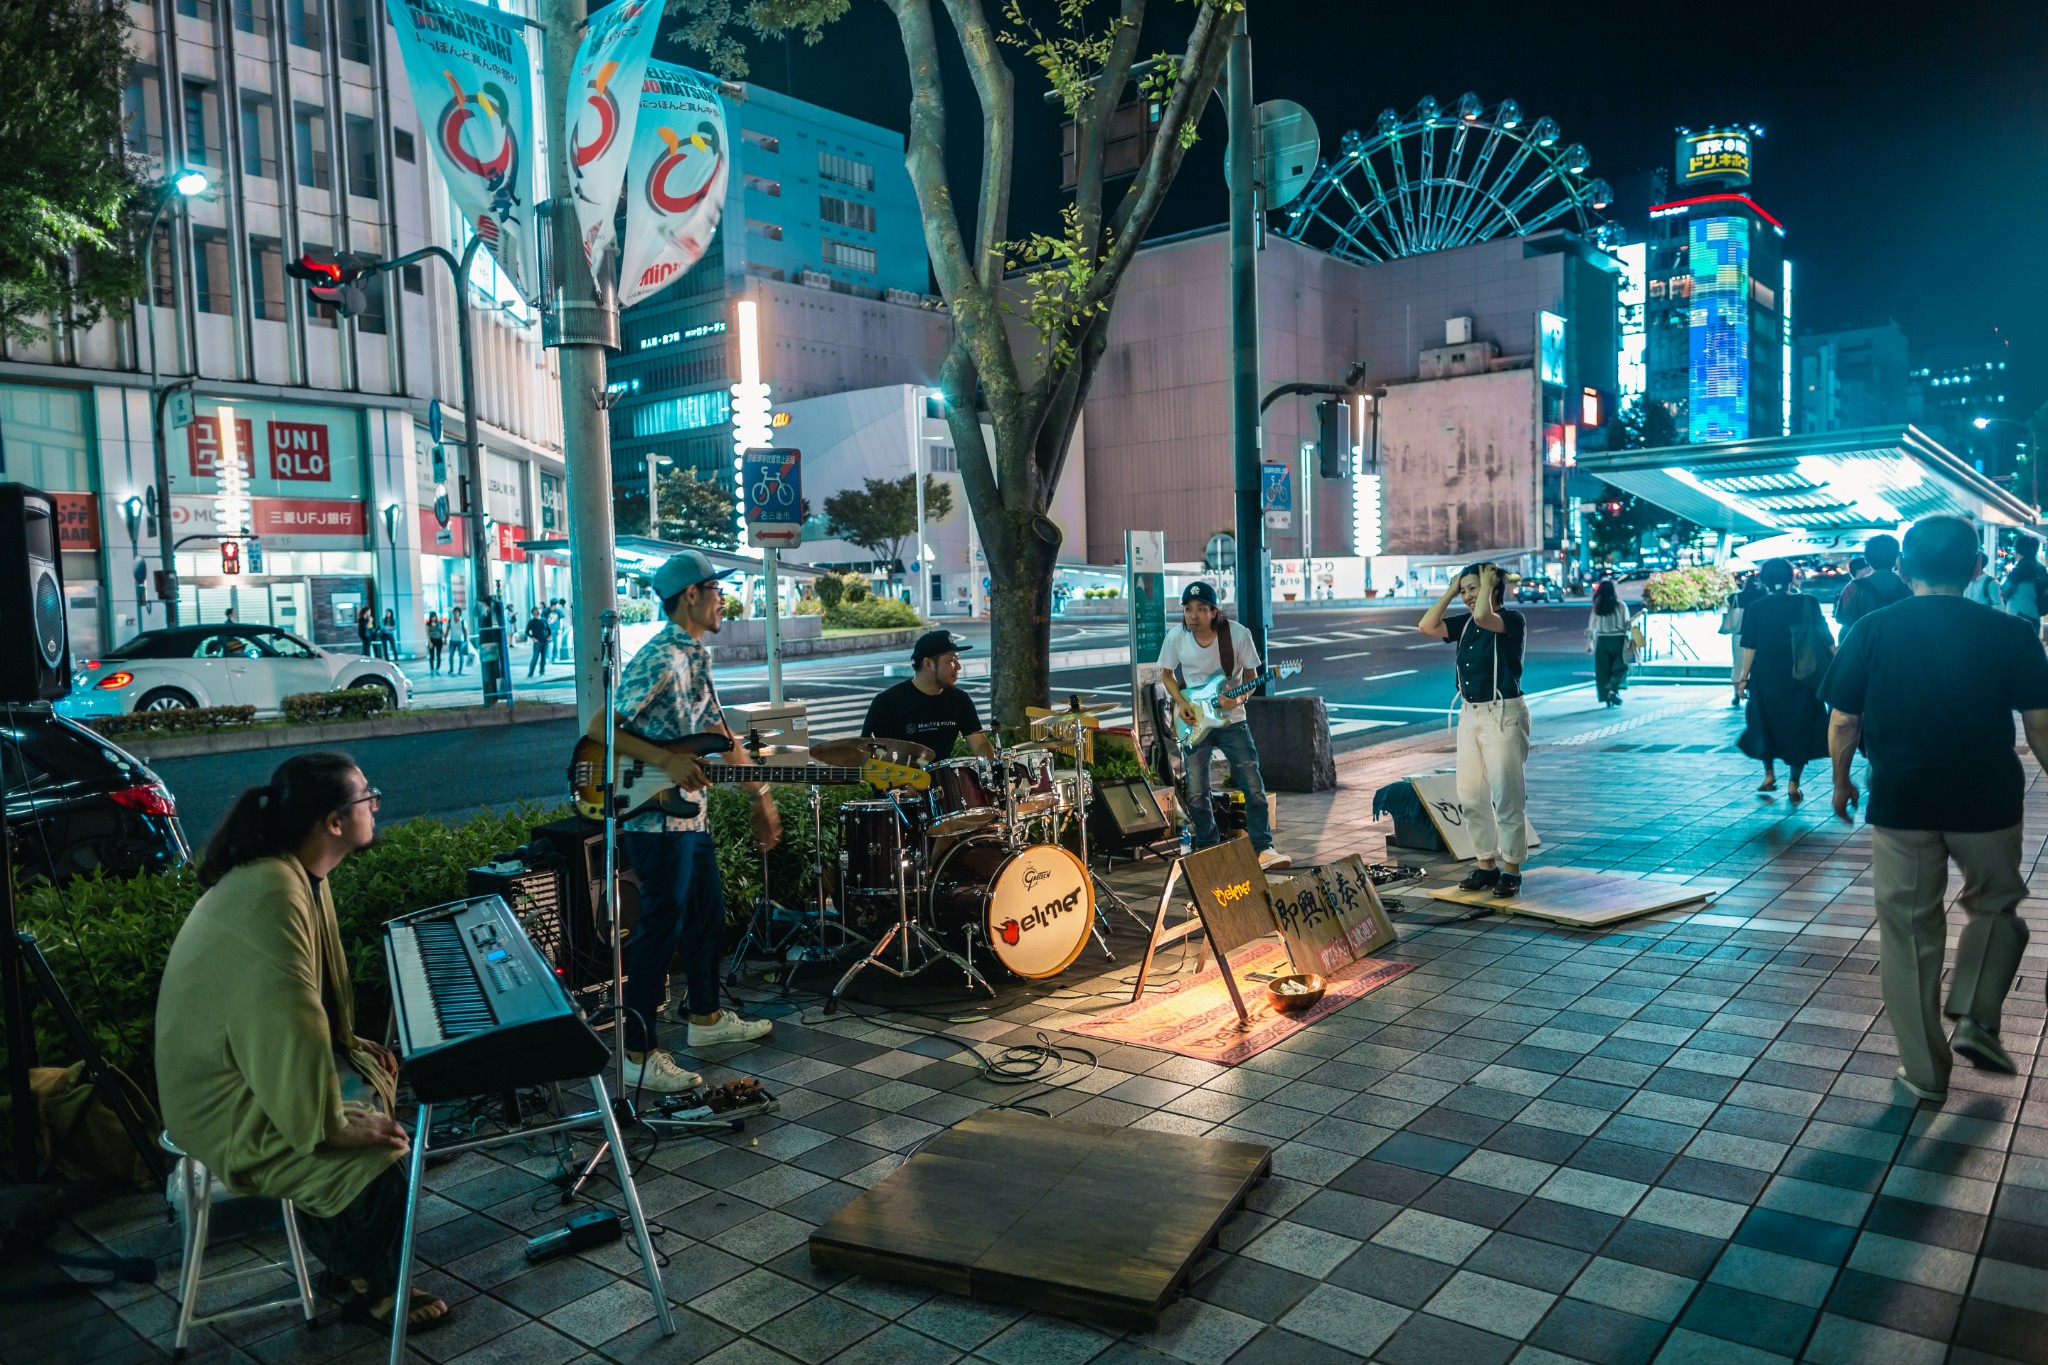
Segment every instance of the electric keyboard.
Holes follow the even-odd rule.
[[[384,932],[385,960],[396,1017],[401,1070],[419,1101],[431,1103],[594,1075],[609,1063],[609,1049],[576,1010],[561,982],[533,945],[501,897],[491,895],[429,908],[387,923]]]

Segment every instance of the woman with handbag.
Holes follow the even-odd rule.
[[[1749,696],[1745,730],[1737,747],[1764,765],[1765,778],[1757,790],[1762,794],[1777,790],[1775,763],[1783,760],[1789,769],[1788,799],[1802,801],[1801,774],[1806,763],[1828,757],[1827,715],[1816,690],[1833,655],[1834,641],[1815,597],[1795,591],[1793,566],[1784,559],[1766,560],[1758,572],[1764,595],[1744,608],[1738,690],[1747,689]]]
[[[1633,649],[1630,613],[1620,598],[1613,579],[1603,577],[1595,588],[1587,630],[1589,651],[1593,653],[1597,695],[1604,705],[1618,708]]]

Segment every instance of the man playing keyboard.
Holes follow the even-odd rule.
[[[234,1192],[294,1200],[306,1244],[328,1269],[352,1284],[355,1310],[388,1323],[395,1293],[407,1184],[402,1164],[409,1141],[393,1117],[397,1060],[387,1049],[356,1034],[349,962],[340,939],[328,878],[342,861],[374,840],[380,796],[346,755],[316,753],[292,757],[276,769],[269,784],[243,792],[204,852],[198,871],[203,893],[176,936],[162,975],[156,1018],[156,1063],[166,1129],[174,1142]],[[450,1319],[446,1302],[416,1289],[407,1308],[410,1332],[432,1330]]]

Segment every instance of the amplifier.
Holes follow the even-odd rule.
[[[559,868],[512,858],[467,870],[466,891],[471,898],[492,895],[501,896],[533,945],[565,985],[574,986],[570,944],[563,912],[563,877]]]
[[[612,970],[610,922],[603,893],[604,829],[602,822],[573,816],[533,828],[534,843],[527,850],[530,857],[545,848],[546,860],[559,865],[563,888],[561,910],[569,955],[567,985],[575,991],[611,982]],[[619,915],[628,938],[638,915],[638,893],[621,849],[619,861],[620,885]]]

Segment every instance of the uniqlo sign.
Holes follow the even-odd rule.
[[[199,416],[187,427],[190,472],[194,478],[209,480],[217,477],[222,453],[222,432],[220,419],[216,416]],[[232,445],[246,476],[252,479],[256,476],[254,449],[253,422],[246,417],[233,420],[231,435]]]
[[[329,481],[334,473],[329,451],[329,433],[326,424],[274,421],[267,423],[272,477],[280,481]]]

